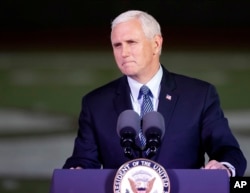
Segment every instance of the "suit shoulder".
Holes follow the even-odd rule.
[[[219,96],[216,87],[212,84],[206,81],[200,79],[174,73],[171,73],[175,83],[175,88],[173,91],[177,94],[179,94],[182,98],[191,100],[191,99],[196,101],[197,104],[199,102],[197,101],[207,100],[212,97],[212,98],[218,100],[219,102]]]
[[[173,81],[175,86],[174,87],[177,92],[189,94],[188,93],[204,94],[205,95],[212,92],[213,93],[217,94],[217,90],[215,86],[207,81],[192,77],[180,74],[174,73],[170,73]]]
[[[170,74],[172,75],[178,86],[193,86],[204,87],[208,87],[213,86],[212,84],[207,81],[185,75],[174,73],[171,72]]]
[[[115,93],[120,84],[122,84],[127,81],[126,80],[125,77],[120,77],[101,86],[96,88],[85,95],[85,97],[93,97],[97,96],[99,97],[104,95],[105,96],[109,96]]]

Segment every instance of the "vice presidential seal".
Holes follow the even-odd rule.
[[[138,158],[140,159],[135,159],[128,162],[127,162],[120,167],[117,172],[113,183],[113,192],[116,193],[170,193],[170,181],[167,173],[165,169],[159,164],[153,161],[146,159]]]

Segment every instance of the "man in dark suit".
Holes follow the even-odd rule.
[[[118,168],[128,160],[124,155],[116,129],[118,116],[124,111],[128,109],[132,109],[139,114],[141,113],[142,100],[139,96],[141,86],[146,85],[150,90],[150,98],[153,110],[157,111],[163,115],[165,123],[165,134],[162,140],[162,144],[156,154],[151,159],[157,162],[167,169],[173,168],[174,169],[196,169],[200,168],[207,169],[223,169],[227,170],[229,176],[242,176],[246,168],[246,160],[241,150],[237,141],[231,132],[227,121],[220,106],[219,97],[213,85],[203,81],[169,72],[164,66],[160,64],[160,56],[163,41],[159,24],[152,16],[144,12],[138,11],[127,11],[118,16],[112,23],[111,40],[114,56],[118,67],[124,76],[105,85],[91,92],[82,98],[82,108],[79,119],[79,128],[72,156],[68,158],[63,168],[77,169],[82,168]],[[205,163],[205,152],[209,157],[209,162]]]

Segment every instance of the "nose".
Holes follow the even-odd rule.
[[[123,45],[122,48],[122,57],[126,57],[129,56],[130,50],[129,52],[129,47],[127,45]]]

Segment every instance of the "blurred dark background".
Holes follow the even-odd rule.
[[[138,9],[143,10],[151,14],[161,23],[163,34],[167,39],[166,44],[169,48],[190,46],[194,47],[221,46],[231,47],[235,45],[242,47],[249,47],[250,41],[250,0],[230,0],[226,1],[218,0],[156,0],[113,0],[101,1],[94,0],[90,1],[74,0],[38,0],[34,1],[30,0],[0,0],[0,43],[0,48],[3,49],[13,48],[44,47],[76,48],[90,47],[103,46],[109,46],[109,40],[110,24],[113,18],[123,11],[130,9]]]
[[[110,42],[110,23],[121,12],[131,9],[141,9],[151,14],[161,23],[164,40],[164,46],[161,61],[169,70],[208,81],[215,85],[220,95],[223,108],[232,128],[248,160],[250,160],[250,105],[249,101],[250,95],[250,0],[139,0],[107,0],[102,1],[92,0],[88,1],[80,0],[0,0],[0,165],[0,193],[40,193],[49,192],[53,170],[61,167],[68,156],[72,153],[73,143],[77,130],[77,121],[80,108],[81,97],[91,90],[119,76],[119,72],[115,65]],[[245,175],[250,175],[250,167],[248,167]]]

